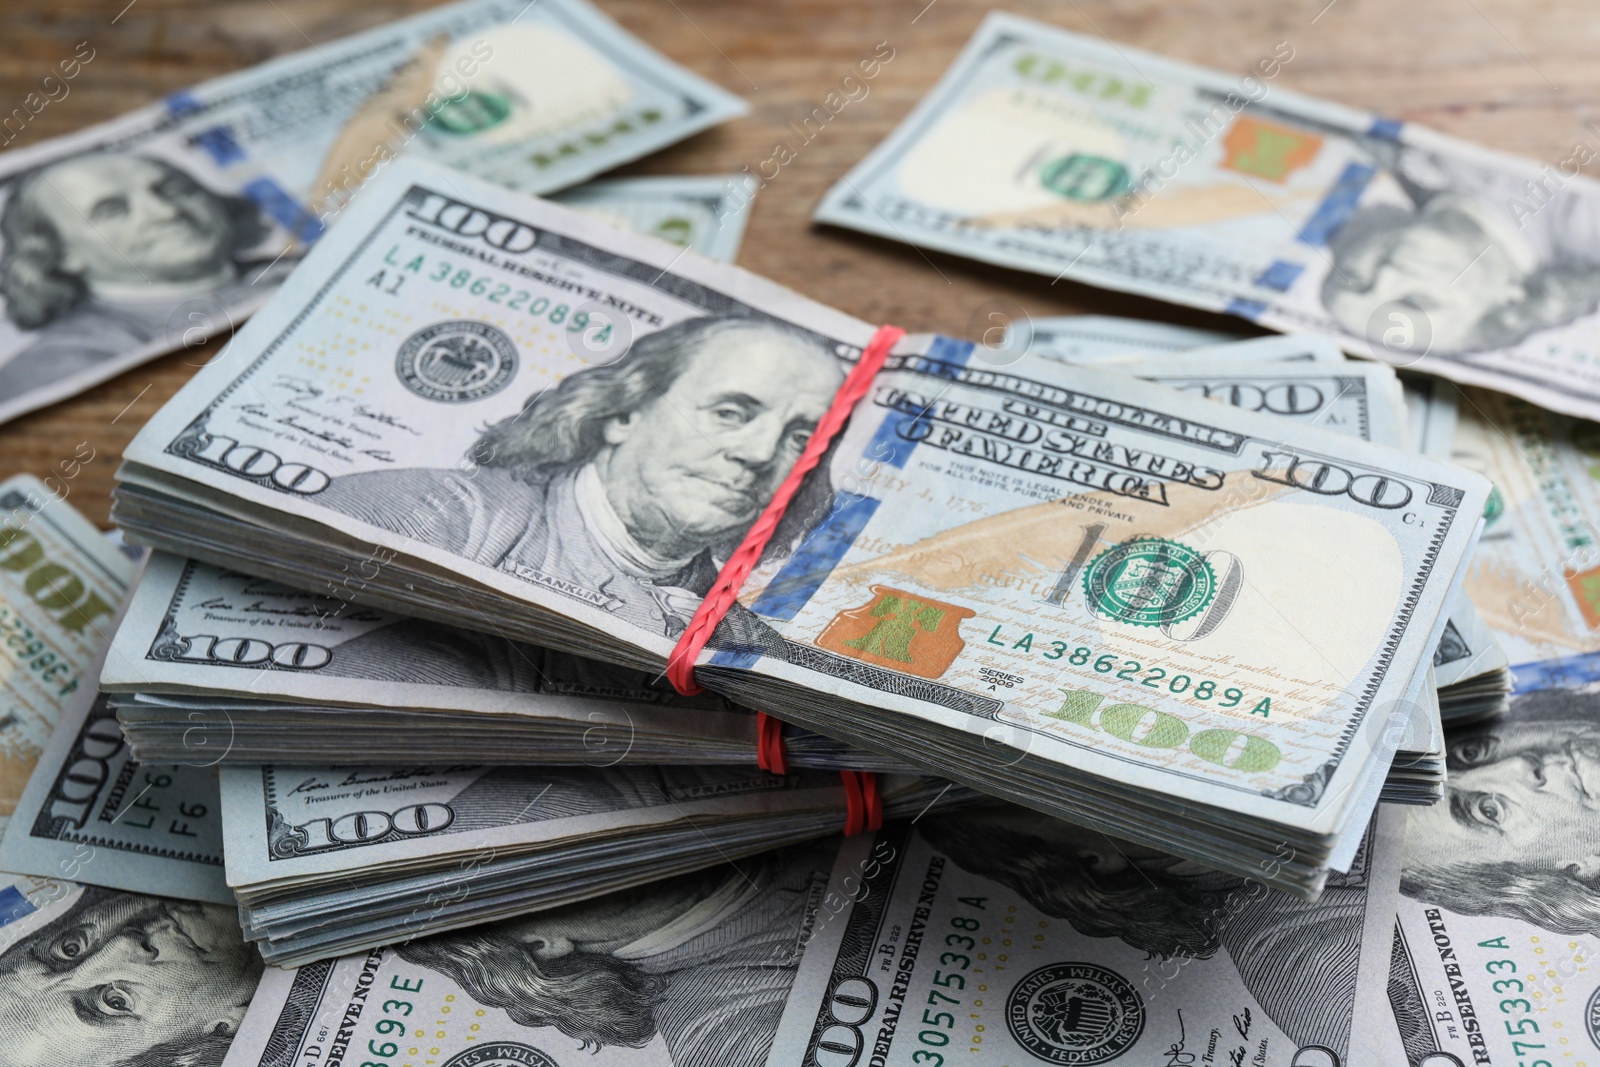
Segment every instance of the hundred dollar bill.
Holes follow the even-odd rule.
[[[758,735],[754,713],[714,694],[683,697],[659,676],[426,620],[409,618],[350,603],[360,586],[333,582],[318,595],[211,565],[156,553],[141,576],[100,676],[135,754],[145,761],[403,763],[426,751],[434,761],[551,763],[600,767],[621,763],[756,763]],[[898,762],[788,726],[783,733],[788,762],[795,768],[905,770]]]
[[[1334,334],[1347,350],[1514,394],[1545,407],[1588,418],[1600,416],[1600,378],[1592,358],[1600,335],[1600,187],[1567,164],[1551,189],[1548,168],[1449,138],[1420,127],[1291,93],[1275,81],[1296,56],[1292,42],[1279,42],[1239,75],[1210,71],[1003,13],[991,13],[941,82],[886,140],[827,193],[815,215],[823,221],[991,262],[1241,316],[1273,330]]]
[[[583,0],[466,0],[201,84],[77,134],[5,153],[0,172],[6,184],[0,208],[6,270],[0,273],[0,421],[60,399],[156,355],[233,329],[269,295],[330,219],[373,172],[401,154],[421,155],[537,194],[563,188],[744,112],[744,103],[646,47]]]
[[[1317,905],[1295,901],[1253,882],[1215,875],[1014,807],[985,807],[930,814],[867,838],[832,838],[554,910],[287,971],[268,971],[225,1067],[260,1067],[402,1047],[405,1028],[440,1004],[452,1010],[428,1015],[429,1055],[450,1065],[797,1067],[810,1064],[1073,1063],[1252,1063],[1268,1067],[1394,1063],[1398,1042],[1382,998],[1399,861],[1398,829],[1388,813],[1357,861]]]
[[[901,752],[907,760],[1026,804],[1061,797],[1049,810],[1219,865],[1239,862],[1225,854],[1260,831],[1292,846],[1297,858],[1282,867],[1282,884],[1313,892],[1320,851],[1359,827],[1392,748],[1391,719],[1409,723],[1489,487],[1465,471],[1284,420],[1246,413],[1111,374],[1015,362],[992,370],[972,345],[938,338],[893,358],[838,449],[873,480],[811,538],[824,547],[752,576],[741,597],[750,614],[732,616],[696,671],[713,688],[845,741]],[[1181,840],[1131,815],[1170,789],[1196,820]],[[1226,832],[1200,828],[1211,804],[1231,812]]]
[[[1121,372],[1223,403],[1299,421],[1363,439],[1404,448],[1409,438],[1403,394],[1393,370],[1373,363],[1265,363],[1215,361],[1202,353],[1226,353],[1230,347],[1249,347],[1255,341],[1172,357],[1131,360],[1115,364]],[[1443,708],[1448,700],[1452,721],[1485,713],[1484,704],[1498,706],[1508,685],[1504,657],[1467,599],[1458,592],[1433,662],[1433,675],[1399,744],[1380,799],[1400,803],[1431,803],[1440,797],[1443,783]]]
[[[827,735],[1213,865],[1246,870],[1282,843],[1296,855],[1273,877],[1313,894],[1329,857],[1353,849],[1393,752],[1388,721],[1422,684],[1489,489],[1459,468],[1095,370],[1027,357],[994,367],[968,343],[926,337],[903,340],[823,469],[805,483],[699,672],[716,690]],[[659,672],[721,564],[795,458],[872,329],[745,273],[460,176],[404,160],[381,176],[220,361],[205,368],[128,446],[114,513],[131,532],[160,548],[303,586],[360,573],[361,602]],[[480,244],[472,260],[431,241]]]
[[[1447,458],[1454,417],[1440,414],[1440,402],[1425,402],[1419,395],[1421,386],[1454,396],[1454,385],[1434,379],[1412,379],[1420,384],[1403,391],[1390,370],[1369,363],[1343,362],[1335,368],[1304,364],[1255,365],[1229,362],[1233,351],[1267,343],[1295,342],[1301,338],[1276,338],[1195,350],[1178,357],[1132,359],[1116,364],[1116,370],[1236,406],[1296,419],[1367,440]],[[1508,658],[1464,589],[1455,599],[1433,662],[1443,714],[1447,722],[1459,722],[1498,710],[1509,685]]]
[[[0,1065],[22,1067],[70,1062],[129,1067],[164,1065],[215,1067],[222,1063],[250,1004],[263,969],[260,957],[241,937],[233,909],[205,903],[117,891],[55,879],[0,875]]]
[[[32,476],[22,475],[0,482],[0,833],[5,829],[63,708],[80,690],[94,690],[93,662],[109,641],[114,614],[123,601],[135,565],[67,502],[63,489],[53,489]],[[70,479],[93,455],[80,448],[60,471]]]
[[[1547,689],[1517,697],[1505,716],[1451,735],[1449,803],[1412,813],[1407,833],[1389,993],[1408,1055],[1404,1062],[1417,1067],[1449,1067],[1456,1064],[1576,1064],[1591,1061],[1600,1039],[1600,934],[1600,842],[1595,814],[1600,804],[1600,700],[1592,693]]]
[[[760,770],[681,767],[552,768],[412,766],[386,768],[277,766],[224,768],[222,793],[229,883],[238,899],[247,936],[259,942],[267,961],[293,964],[555,905],[835,832],[846,820],[845,790],[836,775],[813,772],[780,777]],[[908,817],[972,795],[935,779],[883,775],[877,782],[884,815]]]
[[[1404,448],[1407,430],[1402,392],[1394,371],[1381,364],[1294,360],[1294,353],[1332,350],[1331,342],[1308,346],[1309,338],[1275,337],[1198,349],[1179,356],[1123,358],[1111,366],[1117,371],[1235,407],[1273,415],[1369,441]],[[1443,779],[1443,730],[1441,706],[1443,683],[1435,676],[1423,697],[1415,702],[1406,733],[1399,741],[1380,798],[1390,803],[1431,803],[1439,797]],[[1239,349],[1249,353],[1246,359],[1235,358]],[[1263,350],[1275,361],[1261,361]],[[1446,623],[1446,634],[1453,632],[1453,622]]]
[[[223,903],[234,902],[224,879],[223,834],[216,769],[195,764],[151,765],[132,759],[112,709],[90,682],[75,695],[41,756],[0,846],[0,870],[77,880],[103,887]],[[91,680],[101,665],[98,660],[91,667]]]
[[[551,197],[560,204],[623,228],[652,236],[692,249],[712,259],[733,263],[741,243],[754,191],[747,176],[648,177],[602,180],[583,184]]]

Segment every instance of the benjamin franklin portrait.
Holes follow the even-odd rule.
[[[155,343],[177,348],[193,326],[216,329],[224,309],[270,290],[292,264],[280,261],[268,278],[260,275],[270,258],[251,259],[270,231],[258,207],[248,199],[212,192],[174,164],[160,159],[95,152],[63,159],[22,174],[8,183],[0,216],[0,292],[11,324],[34,335],[29,345],[0,367],[0,396],[17,396]],[[190,301],[202,301],[208,323],[191,322],[181,309]]]
[[[1409,204],[1374,202],[1359,207],[1329,239],[1334,265],[1322,285],[1324,307],[1346,331],[1378,344],[1387,330],[1410,319],[1417,337],[1399,348],[1455,357],[1515,346],[1540,331],[1565,325],[1600,308],[1600,197],[1576,182],[1554,193],[1529,191],[1522,173],[1371,138],[1365,143],[1407,196]]]
[[[1506,716],[1450,735],[1447,748],[1449,781],[1444,802],[1410,814],[1401,889],[1406,896],[1462,914],[1516,917],[1550,932],[1573,935],[1600,931],[1600,696],[1567,690],[1550,690],[1519,696]]]
[[[20,939],[0,954],[0,1066],[31,1067],[62,1063],[93,1063],[113,1067],[218,1067],[243,1019],[263,968],[258,953],[243,941],[233,909],[86,887],[64,914]]]
[[[554,387],[529,397],[518,414],[487,427],[468,453],[468,466],[375,471],[339,477],[317,499],[324,506],[567,594],[650,632],[675,637],[682,631],[723,564],[798,458],[844,376],[824,340],[776,321],[746,317],[703,317],[639,338],[619,360],[572,373]],[[780,525],[768,555],[791,551],[802,530],[803,516],[817,515],[830,492],[824,477],[812,477]]]
[[[815,908],[837,852],[838,838],[830,838],[570,905],[485,926],[397,945],[394,950],[406,961],[447,974],[481,1005],[501,1008],[518,1024],[532,1028],[553,1027],[585,1048],[641,1047],[660,1037],[676,1067],[759,1067],[764,1064],[797,970],[809,909]]]

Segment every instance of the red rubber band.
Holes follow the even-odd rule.
[[[763,712],[757,712],[757,750],[758,766],[762,769],[782,776],[788,773],[786,754],[782,733],[784,724],[778,719]]]
[[[729,558],[669,657],[666,676],[677,691],[687,696],[704,692],[694,681],[694,665],[701,650],[737,598],[740,589],[756,565],[807,474],[816,467],[885,362],[892,347],[906,332],[887,324],[879,328],[835,396],[801,456],[735,552]],[[840,771],[846,798],[845,832],[848,837],[882,828],[882,805],[875,774],[870,772]],[[759,768],[781,775],[788,773],[781,721],[763,712],[757,712],[757,756]]]
[[[892,347],[906,332],[894,326],[880,326],[834,397],[833,402],[810,437],[808,445],[742,543],[729,558],[669,657],[666,676],[677,691],[687,696],[704,692],[694,681],[695,661],[713,632],[735,601],[743,584],[756,565],[806,475],[815,468],[884,363]]]
[[[883,810],[875,773],[841,770],[840,774],[845,793],[846,804],[845,835],[850,836],[881,829]],[[786,754],[782,735],[783,722],[764,712],[757,712],[757,754],[759,768],[780,775],[788,774]]]
[[[863,772],[863,791],[866,802],[866,830],[876,832],[882,828],[883,818],[883,808],[878,786],[876,773]]]
[[[844,832],[847,837],[882,829],[882,806],[875,773],[845,770],[840,772],[845,787],[846,799],[846,818]]]
[[[845,791],[846,813],[844,832],[845,836],[855,836],[861,833],[865,822],[865,805],[858,772],[847,770],[840,772]]]

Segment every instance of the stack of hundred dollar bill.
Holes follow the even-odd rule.
[[[1143,874],[1131,891],[1110,873],[1103,902],[1086,909],[1050,887],[1103,877],[1103,836],[1008,806],[897,808],[909,796],[885,780],[892,821],[877,835],[846,841],[804,828],[834,826],[837,784],[746,773],[574,771],[542,776],[510,768],[391,768],[385,772],[277,767],[226,770],[221,806],[214,771],[202,765],[154,766],[131,760],[106,705],[87,683],[132,566],[49,486],[24,478],[1,485],[0,608],[29,642],[0,646],[23,656],[2,687],[19,741],[59,718],[4,842],[0,878],[0,1034],[10,1063],[54,1063],[62,1029],[111,1062],[273,1064],[338,1044],[383,1049],[425,992],[449,1008],[430,1036],[449,1057],[501,1054],[503,1062],[587,1063],[598,1046],[617,1062],[697,1067],[813,1061],[870,1024],[881,1028],[904,995],[891,992],[831,1032],[812,1025],[839,992],[869,991],[868,965],[915,976],[932,1022],[878,1038],[909,1052],[950,1041],[954,1005],[969,1006],[985,1028],[967,1036],[1042,1050],[1057,1041],[1048,1016],[1010,1038],[994,1022],[1008,1000],[966,996],[994,967],[977,949],[1027,924],[1039,962],[1022,975],[1024,995],[1053,1004],[1056,993],[1109,997],[1110,1013],[1068,1034],[1073,1043],[1106,1049],[1162,1048],[1249,1009],[1251,1040],[1289,1047],[1308,1044],[1379,1062],[1398,1062],[1398,1037],[1382,1004],[1399,875],[1400,820],[1392,809],[1375,821],[1364,848],[1314,905],[1205,871],[1175,871],[1163,855],[1117,843]],[[307,868],[339,855],[349,876],[326,879],[368,899],[358,909],[325,901],[332,918],[290,944],[244,937],[223,872],[229,869]],[[546,872],[562,890],[528,898],[503,922],[474,905],[470,886],[441,879],[386,926],[394,896],[370,880],[386,866],[414,876],[436,854],[460,872],[489,871],[546,846]],[[373,862],[381,843],[310,841],[316,848],[283,849],[283,818],[376,823],[385,811],[409,832],[400,861]],[[1304,955],[1258,952],[1261,936],[1320,955],[1314,973],[1299,973]],[[1246,935],[1198,921],[1224,900]],[[1143,898],[1161,902],[1172,922],[1129,921]],[[1181,953],[1185,967],[1156,966],[1152,953]],[[682,850],[637,851],[652,834]],[[257,937],[261,907],[242,912],[249,936]],[[1029,874],[1040,856],[1056,864],[1047,880]],[[265,783],[293,782],[265,806]],[[426,826],[425,808],[460,821]],[[587,848],[560,848],[603,826]],[[45,587],[36,574],[72,579]],[[681,864],[698,848],[712,858]],[[258,947],[280,966],[263,969]]]
[[[1489,493],[1481,476],[1370,438],[1402,441],[1400,394],[1383,375],[1347,375],[1368,399],[1326,407],[1343,431],[1223,404],[1131,375],[936,336],[901,340],[827,458],[791,504],[766,554],[695,667],[712,691],[819,733],[1091,828],[1315,897],[1331,869],[1348,868],[1399,749],[1419,791],[1441,752],[1430,672]],[[376,608],[658,674],[716,574],[800,452],[875,328],[739,270],[423,162],[400,161],[367,187],[263,311],[147,425],[125,453],[114,515],[134,536],[164,551],[318,593],[346,589],[345,615]],[[241,655],[266,677],[314,670],[329,659],[311,618],[263,651],[243,630],[182,632],[208,619],[162,613],[170,654],[200,660]]]
[[[1589,329],[1583,191],[1509,227],[1497,213],[1529,171],[1406,127],[1276,92],[1282,45],[1248,85],[997,14],[922,107],[820,207],[823,220],[1238,314],[1299,335],[1264,339],[1096,317],[1025,322],[998,344],[904,337],[799,497],[695,667],[704,694],[673,692],[662,668],[720,568],[800,453],[874,328],[696,253],[727,256],[738,238],[707,181],[600,183],[541,202],[426,163],[387,165],[255,320],[128,449],[116,515],[155,551],[115,625],[131,564],[58,499],[72,478],[0,485],[0,681],[9,769],[0,881],[0,1063],[54,1063],[63,1048],[108,1062],[277,1067],[420,1058],[448,1066],[671,1063],[681,1067],[978,1062],[1330,1065],[1548,1062],[1600,1040],[1587,973],[1598,948],[1600,747],[1593,694],[1533,688],[1600,678],[1600,572],[1593,427],[1475,387],[1484,383],[1581,415],[1600,411],[1558,335]],[[738,103],[654,57],[577,0],[472,0],[173,101],[120,128],[130,144],[273,201],[261,173],[303,198],[442,69],[554,49],[573,63],[493,71],[417,138],[419,152],[524,191],[546,192],[735,112]],[[839,769],[876,770],[887,825],[846,841]],[[608,137],[549,151],[551,107],[570,116],[626,111]],[[217,306],[253,309],[315,236],[302,228],[289,254]],[[318,92],[338,105],[299,125],[237,121],[243,108],[306,116]],[[67,389],[52,379],[0,397],[0,419]],[[1340,346],[1469,384],[1344,361]],[[0,369],[29,371],[73,340],[56,336]],[[778,720],[791,775],[759,772]],[[1488,302],[1474,265],[1518,295]]]
[[[80,452],[46,482],[24,476],[0,484],[0,658],[0,710],[4,710],[0,870],[47,878],[70,877],[102,888],[235,905],[246,936],[270,962],[301,962],[582,899],[646,881],[737,861],[770,848],[827,836],[840,826],[847,804],[839,778],[814,772],[779,776],[746,767],[617,766],[602,744],[575,748],[555,770],[416,760],[426,744],[388,765],[352,767],[300,762],[225,767],[218,776],[220,745],[208,746],[205,722],[190,722],[190,745],[169,760],[140,761],[124,742],[114,711],[92,682],[105,673],[106,647],[135,564],[63,500],[91,452]],[[969,792],[932,777],[882,776],[878,792],[886,817],[912,817],[973,799]]]
[[[208,759],[243,763],[326,760],[401,763],[423,746],[435,759],[545,763],[752,763],[756,758],[756,729],[751,712],[713,694],[682,698],[658,677],[455,627],[346,605],[337,586],[318,595],[207,564],[158,554],[141,581],[103,677],[137,757],[152,761]],[[1398,446],[1405,440],[1400,392],[1392,371],[1378,364],[1345,362],[1331,343],[1315,338],[1267,338],[1194,350],[1181,358],[1124,358],[1118,371],[1212,398]],[[1504,655],[1468,600],[1458,596],[1434,663],[1446,723],[1503,702],[1507,681]],[[1382,796],[1389,801],[1432,801],[1443,787],[1440,714],[1431,710],[1399,748]],[[785,731],[789,762],[794,767],[904,769],[898,761],[791,727]],[[273,662],[273,648],[307,646],[291,670]],[[1104,322],[1060,326],[1107,333]],[[1122,336],[1117,350],[1126,356],[1138,338]]]
[[[1399,864],[1400,824],[1393,810],[1376,821],[1363,850],[1314,905],[1207,872],[1176,872],[1162,855],[1119,842],[1174,920],[1166,926],[1123,918],[1140,901],[1109,879],[1104,904],[1083,910],[1048,889],[1100,870],[1101,835],[1006,806],[926,809],[852,842],[805,832],[789,815],[837,786],[746,774],[571,772],[541,778],[511,769],[410,767],[339,775],[328,768],[257,768],[256,782],[295,779],[269,808],[258,785],[241,820],[234,804],[249,776],[226,770],[220,810],[214,773],[203,765],[153,766],[130,760],[103,699],[58,671],[47,704],[67,703],[0,855],[1,895],[7,920],[0,931],[0,1032],[15,1063],[51,1063],[60,989],[96,988],[83,1019],[115,1018],[135,1003],[140,1013],[115,1031],[116,1046],[157,1063],[277,1063],[269,1049],[313,1050],[325,1018],[346,1047],[389,1040],[421,988],[453,1008],[432,1036],[449,1054],[479,1054],[486,1036],[508,1058],[548,1048],[571,1064],[592,1058],[575,1037],[631,1063],[724,1064],[803,1061],[854,1031],[816,1033],[808,1023],[829,1001],[832,976],[876,963],[863,944],[901,947],[895,969],[913,975],[917,947],[932,943],[924,998],[947,1008],[992,969],[975,946],[1028,922],[1043,965],[1029,968],[1024,995],[1111,995],[1113,1012],[1071,1038],[1105,1048],[1161,1048],[1248,1007],[1253,1041],[1318,1046],[1387,1063],[1398,1055],[1397,1035],[1382,1004]],[[550,893],[507,910],[533,912],[487,924],[463,884],[439,881],[387,927],[380,920],[393,898],[368,883],[363,907],[329,908],[335,918],[290,945],[243,936],[222,869],[240,867],[304,866],[343,852],[346,897],[385,865],[411,871],[455,835],[472,845],[449,854],[458,871],[487,870],[536,839],[554,847],[585,823],[610,825],[602,844],[550,855],[572,902]],[[95,605],[117,601],[128,567],[71,508],[25,478],[0,488],[12,516],[6,607],[47,640],[110,621]],[[272,815],[376,822],[387,809],[412,832],[400,862],[373,863],[375,845],[266,849]],[[603,868],[637,857],[626,828],[653,826],[664,840],[693,823],[725,850],[712,862],[675,866],[667,853],[638,858],[625,882],[604,880]],[[1258,941],[1196,922],[1220,901],[1278,943],[1290,928],[1303,951],[1340,943],[1360,950],[1326,954],[1312,975],[1294,971],[1303,956],[1256,952]],[[68,567],[85,583],[75,613],[23,584],[40,567]],[[912,1051],[938,1043],[956,1016],[929,1010],[931,1023],[882,1038]],[[723,835],[719,812],[748,811],[749,849]],[[1022,1048],[1050,1048],[1048,1017],[1011,1039]],[[346,1012],[376,980],[392,993],[372,1001],[375,1012]],[[475,826],[423,825],[424,805]],[[1057,866],[1047,882],[1029,876],[1027,866],[1048,855]],[[1185,968],[1154,967],[1150,952],[1182,952]],[[6,696],[24,698],[30,680],[11,677]],[[867,1009],[887,1023],[894,997]],[[71,674],[93,676],[93,661],[70,663]],[[243,910],[248,935],[265,909]],[[981,1020],[1006,1006],[970,1004]],[[114,980],[94,978],[114,958]],[[1007,1030],[985,1025],[991,1045]],[[281,966],[263,969],[258,948]],[[639,791],[671,787],[654,801]]]
[[[44,877],[68,876],[108,888],[238,905],[244,933],[270,962],[297,963],[562,904],[647,881],[733,862],[768,849],[830,835],[841,825],[847,804],[839,777],[812,771],[780,776],[746,768],[575,765],[544,768],[417,762],[387,765],[267,764],[218,768],[201,759],[150,763],[133,758],[106,698],[80,687],[58,712],[58,723],[20,797],[0,850],[0,869]],[[972,793],[935,778],[886,774],[877,787],[885,818],[910,818],[973,800]],[[82,667],[86,673],[102,669],[98,658]],[[6,688],[8,703],[23,689]]]

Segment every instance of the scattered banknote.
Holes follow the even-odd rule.
[[[585,183],[552,196],[558,203],[627,230],[653,236],[725,262],[735,261],[755,193],[748,175],[729,176],[649,177],[603,180]]]
[[[10,821],[29,778],[66,704],[95,687],[94,662],[110,640],[114,615],[125,596],[135,565],[67,502],[72,478],[94,457],[93,449],[84,443],[51,479],[56,487],[22,474],[0,483],[0,663],[0,834]]]
[[[1412,125],[1290,93],[1274,80],[1296,57],[1292,41],[1277,42],[1239,76],[1209,71],[1004,13],[991,13],[945,76],[892,134],[828,192],[815,213],[818,220],[990,262],[1236,315],[1275,330],[1332,334],[1350,351],[1513,394],[1546,407],[1589,418],[1600,417],[1600,380],[1592,360],[1600,334],[1600,188],[1589,177],[1561,175],[1553,190],[1539,163],[1489,151]]]
[[[1398,815],[1387,811],[1349,874],[1337,878],[1317,905],[1296,901],[1254,882],[1217,875],[1012,807],[973,807],[891,825],[874,837],[824,840],[521,918],[266,975],[225,1067],[254,1067],[398,1053],[423,1026],[429,1059],[455,1065],[743,1067],[945,1062],[1091,1064],[1114,1062],[1334,1067],[1399,1063],[1399,1041],[1383,997],[1399,863]]]
[[[64,711],[47,748],[43,752],[0,845],[0,870],[80,881],[102,887],[222,903],[234,902],[224,879],[223,838],[217,772],[213,767],[198,764],[152,765],[132,759],[112,709],[91,683],[101,665],[98,659],[89,668],[89,679]]]
[[[740,859],[757,852],[834,833],[846,822],[846,792],[837,775],[815,772],[779,776],[756,769],[673,767],[564,768],[411,766],[399,767],[227,767],[222,775],[229,884],[238,898],[244,929],[269,962],[292,965],[587,898],[616,889]],[[886,817],[913,817],[937,806],[971,801],[972,794],[939,780],[912,776],[879,776],[878,793]]]
[[[356,588],[335,582],[318,595],[193,560],[155,553],[142,576],[121,623],[99,682],[112,698],[133,753],[142,760],[202,763],[349,762],[401,764],[425,751],[433,761],[527,763],[608,766],[620,763],[756,764],[759,752],[755,714],[717,695],[681,696],[658,673],[625,668],[432,621],[404,617],[349,603]],[[783,728],[789,766],[802,769],[906,770],[900,762],[792,727]]]
[[[1447,464],[1043,357],[990,366],[970,343],[923,337],[902,342],[820,474],[808,480],[698,671],[713,689],[829,736],[906,760],[916,767],[1237,873],[1288,849],[1272,881],[1309,896],[1353,852],[1420,693],[1489,490],[1480,477]],[[309,589],[358,576],[358,604],[440,620],[640,669],[660,671],[720,565],[795,458],[872,328],[742,272],[421,162],[399,161],[371,184],[265,311],[148,424],[126,451],[114,514],[132,535],[159,548]],[[649,377],[669,361],[682,370],[663,385]]]
[[[536,194],[561,189],[740,114],[746,105],[634,39],[584,0],[465,0],[193,87],[104,124],[6,153],[0,172],[7,185],[0,208],[6,268],[0,271],[0,421],[58,400],[161,353],[229,332],[265,299],[365,180],[399,154],[421,155]]]
[[[1410,814],[1388,991],[1408,1055],[1401,1062],[1424,1067],[1475,1064],[1574,1064],[1591,1061],[1600,1038],[1596,966],[1600,953],[1600,841],[1595,814],[1600,794],[1600,699],[1592,691],[1548,690],[1518,696],[1507,715],[1450,736],[1450,802]]]
[[[223,1062],[255,993],[263,968],[259,955],[242,939],[233,909],[205,903],[117,891],[55,879],[0,875],[0,1062],[18,1067],[89,1063],[125,1067],[215,1067]]]

